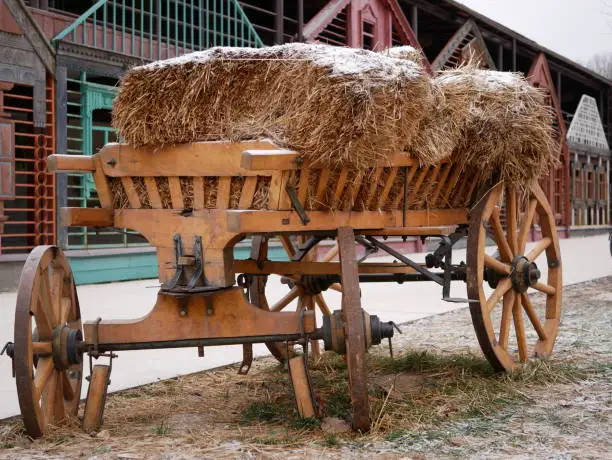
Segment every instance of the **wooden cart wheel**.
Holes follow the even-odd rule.
[[[471,314],[477,337],[484,354],[494,368],[499,371],[507,371],[517,368],[531,357],[544,357],[551,354],[556,337],[560,320],[562,293],[562,270],[558,236],[553,212],[540,186],[536,184],[523,194],[511,187],[498,184],[480,202],[471,215],[468,237],[467,266],[467,287]],[[547,295],[545,311],[540,314],[533,305],[528,295],[531,289],[542,292]],[[536,223],[540,226],[541,236],[530,249],[526,249],[528,236]],[[536,260],[543,253],[544,262],[537,261],[540,266],[547,264],[547,281],[543,281]],[[534,347],[529,347],[528,342],[532,337],[536,341]],[[496,306],[501,302],[501,319]],[[491,238],[495,244],[487,247]],[[513,338],[510,333],[513,326],[515,333]],[[523,310],[529,321],[524,320]],[[505,218],[501,215],[505,209]],[[518,356],[514,351],[516,345]]]
[[[82,352],[80,346],[82,340],[81,319],[76,290],[70,267],[61,250],[54,246],[38,246],[28,256],[21,274],[18,290],[14,332],[15,342],[14,363],[18,398],[27,435],[35,438],[43,435],[47,425],[56,425],[77,413],[80,396],[82,377]]]
[[[344,318],[344,331],[346,350],[346,356],[352,411],[352,425],[354,429],[364,432],[370,429],[370,413],[367,383],[366,350],[366,342],[364,318],[360,298],[359,278],[355,250],[355,237],[352,229],[344,227],[338,229],[338,241],[341,269],[341,275],[343,291],[342,298],[342,310]]]
[[[251,279],[249,288],[250,302],[261,308],[272,311],[280,311],[291,308],[291,304],[297,302],[296,308],[304,308],[312,310],[318,308],[323,315],[330,315],[331,311],[322,292],[313,295],[303,286],[307,283],[306,277],[293,277],[287,294],[277,301],[273,303],[269,301],[266,295],[267,276],[256,276]],[[251,258],[255,260],[264,260],[267,256],[267,238],[260,236],[253,238],[251,254]],[[338,246],[334,245],[321,257],[316,257],[312,249],[302,260],[306,262],[311,261],[328,262],[338,255]],[[287,361],[287,348],[283,342],[268,342],[267,346],[270,351],[279,361],[283,362]],[[280,239],[289,258],[295,253],[295,247],[290,237],[283,234]],[[318,355],[318,342],[312,341],[312,355]],[[329,288],[341,292],[340,283],[336,283]],[[290,347],[289,354],[292,351]]]

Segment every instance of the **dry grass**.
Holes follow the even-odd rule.
[[[408,146],[417,132],[419,121],[432,103],[431,82],[417,63],[392,58],[370,51],[317,45],[291,44],[260,49],[214,48],[183,58],[131,69],[123,78],[121,88],[114,104],[113,125],[127,142],[135,146],[156,146],[206,140],[237,140],[269,137],[279,144],[300,151],[305,158],[325,167],[352,167],[361,169]]]

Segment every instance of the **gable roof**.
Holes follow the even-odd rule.
[[[494,70],[496,66],[488,50],[483,37],[479,29],[474,20],[470,18],[457,30],[433,62],[431,67],[435,70],[439,70],[458,66],[466,58],[465,53],[475,53],[480,59],[480,66]]]

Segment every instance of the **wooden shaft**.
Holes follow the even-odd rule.
[[[290,359],[288,364],[289,364],[290,375],[295,394],[298,413],[303,418],[311,418],[315,416],[315,413],[311,390],[307,375],[303,356],[297,356]]]
[[[62,208],[61,210],[60,219],[61,225],[65,227],[74,226],[112,227],[114,224],[114,210],[107,208]]]
[[[96,432],[102,424],[104,408],[109,380],[110,366],[104,365],[96,365],[93,369],[90,383],[88,391],[83,419],[83,430],[87,433]]]
[[[47,168],[49,172],[67,171],[84,172],[90,172],[95,171],[94,159],[90,156],[78,155],[70,155],[52,154],[47,159]]]

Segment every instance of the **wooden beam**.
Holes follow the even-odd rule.
[[[402,210],[384,211],[344,212],[340,211],[329,212],[321,211],[307,212],[311,220],[308,224],[304,225],[295,211],[289,211],[231,210],[227,211],[227,228],[229,232],[240,234],[292,232],[333,231],[344,225],[349,225],[357,230],[377,230],[378,234],[395,228],[442,227],[468,223],[467,210],[463,208],[452,208],[454,209],[430,210],[412,210],[407,212],[407,227],[402,227],[403,215]]]
[[[246,150],[242,153],[242,157],[240,167],[249,171],[291,170],[310,167],[308,164],[301,164],[299,160],[299,153],[288,150],[276,149],[274,150]],[[406,152],[396,152],[385,160],[379,160],[372,163],[371,167],[398,167],[418,165],[418,160],[412,157]],[[443,159],[442,163],[446,162]]]
[[[95,171],[94,159],[90,156],[80,155],[74,155],[52,154],[47,159],[47,168],[50,173],[63,171],[82,172],[90,172]]]
[[[260,261],[260,263],[251,259],[244,260],[235,260],[233,265],[235,273],[260,274],[295,275],[316,275],[337,274],[341,274],[341,267],[339,262],[306,262],[302,261],[298,262]],[[415,269],[404,264],[392,263],[363,263],[358,265],[358,272],[361,274],[405,274],[416,273]]]
[[[71,226],[91,226],[112,227],[114,223],[114,210],[107,208],[85,208],[67,207],[60,210],[60,219],[61,225],[66,227]]]
[[[276,146],[268,141],[246,141],[244,142],[198,142],[176,145],[157,150],[150,148],[134,148],[125,144],[113,143],[108,144],[96,154],[101,158],[103,169],[105,174],[112,177],[133,176],[173,177],[184,176],[247,176],[259,174],[241,166],[242,153],[246,150],[277,150]]]

